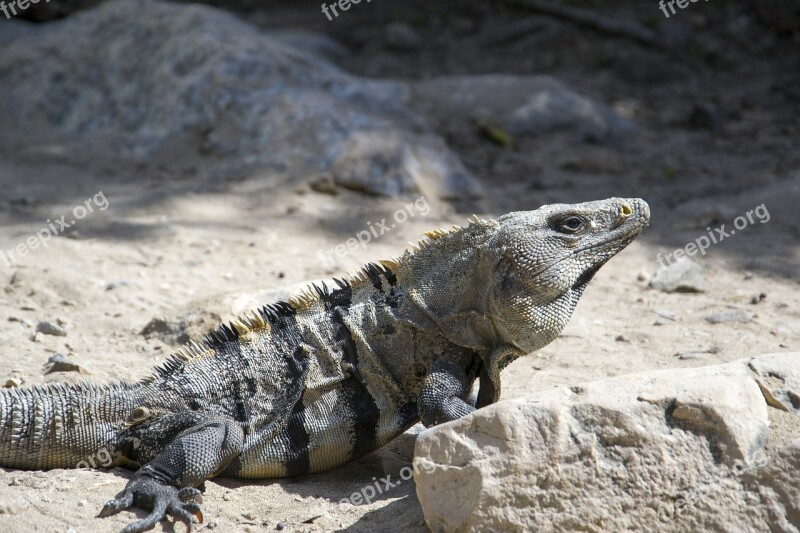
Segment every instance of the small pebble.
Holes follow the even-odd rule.
[[[339,192],[333,177],[330,173],[321,173],[312,179],[309,185],[312,190],[320,193],[333,195],[337,195]]]
[[[712,324],[718,324],[736,321],[742,323],[748,323],[753,319],[746,312],[740,309],[732,309],[708,315],[704,317],[706,321]]]
[[[705,291],[705,280],[702,268],[691,260],[684,257],[666,266],[662,266],[653,276],[650,280],[649,285],[654,288],[668,293],[679,292],[690,292],[699,293]]]
[[[66,336],[67,334],[65,329],[59,325],[48,321],[39,321],[36,326],[36,332],[41,333],[46,335],[59,336]]]
[[[656,314],[660,317],[669,320],[673,321],[676,320],[677,316],[675,313],[667,310],[655,310]]]
[[[45,367],[44,373],[45,375],[56,372],[77,372],[83,374],[88,374],[85,370],[77,364],[70,361],[62,354],[55,354],[49,358]]]

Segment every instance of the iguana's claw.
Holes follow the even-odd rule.
[[[179,499],[183,502],[194,502],[198,504],[203,504],[203,498],[202,493],[199,489],[191,487],[185,487],[178,490],[178,495]]]
[[[132,523],[122,529],[121,533],[140,533],[153,528],[157,522],[170,515],[177,521],[185,523],[189,532],[193,531],[194,523],[203,523],[203,515],[199,505],[202,501],[202,496],[199,490],[189,487],[178,489],[172,486],[162,484],[155,480],[143,477],[131,480],[123,491],[114,498],[106,503],[98,516],[105,517],[113,515],[125,509],[133,506],[152,511],[147,517]]]

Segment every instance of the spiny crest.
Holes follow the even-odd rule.
[[[410,248],[406,253],[404,257],[417,253],[427,248],[432,243],[445,237],[458,233],[464,229],[458,225],[454,225],[449,230],[443,229],[432,230],[424,232],[424,238],[415,243],[413,242],[409,242]],[[474,215],[466,220],[469,222],[468,228],[474,225],[485,224],[490,222]]]
[[[384,265],[382,261],[378,263],[369,263],[354,273],[350,275],[348,281],[351,286],[354,286],[368,281],[375,276],[382,274],[386,268],[390,270],[390,268]]]
[[[257,330],[264,330],[268,332],[272,324],[277,322],[284,316],[294,314],[294,310],[288,302],[278,302],[239,316],[228,324],[224,324],[206,334],[200,343],[193,339],[168,357],[166,361],[152,371],[151,375],[143,379],[142,383],[149,383],[158,378],[167,376],[181,368],[189,361],[210,355],[227,343],[235,341]]]

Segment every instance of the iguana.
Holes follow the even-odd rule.
[[[274,478],[327,470],[376,450],[417,422],[430,426],[456,419],[499,399],[501,370],[516,358],[544,347],[559,335],[591,278],[605,262],[629,244],[649,222],[649,207],[643,200],[614,198],[589,203],[545,206],[533,211],[509,213],[494,220],[471,219],[467,227],[428,232],[424,240],[399,258],[368,265],[350,279],[314,286],[287,301],[271,304],[216,329],[201,342],[192,342],[138,383],[86,384],[48,384],[0,392],[0,466],[19,469],[71,468],[102,450],[113,459],[113,466],[139,467],[122,492],[106,503],[98,516],[105,517],[135,505],[151,513],[122,529],[126,533],[146,531],[167,515],[191,527],[202,519],[199,485],[213,477]],[[476,379],[480,382],[477,397],[470,392]]]

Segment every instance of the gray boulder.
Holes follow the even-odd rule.
[[[542,392],[526,399],[498,402],[463,419],[424,431],[416,442],[414,468],[417,492],[428,525],[435,531],[795,531],[800,527],[800,476],[800,425],[796,417],[769,408],[763,391],[769,391],[769,405],[781,405],[791,397],[787,388],[793,387],[795,396],[800,377],[800,353],[767,355],[717,366],[640,373]],[[769,428],[777,421],[782,423],[773,435]],[[774,420],[771,412],[790,417]]]
[[[281,32],[271,35],[224,12],[206,6],[165,3],[152,0],[116,0],[50,24],[34,35],[18,37],[5,46],[0,59],[0,75],[6,88],[0,96],[1,135],[63,145],[77,158],[108,154],[116,160],[159,165],[195,164],[200,156],[209,175],[225,175],[232,165],[245,169],[268,169],[297,178],[328,169],[362,137],[393,135],[400,140],[402,151],[425,152],[440,164],[418,165],[425,170],[413,177],[391,172],[364,172],[358,189],[375,194],[418,193],[422,181],[439,184],[451,198],[473,199],[483,195],[478,183],[459,165],[452,166],[454,155],[430,133],[423,119],[405,106],[409,88],[399,83],[366,80],[346,74],[318,55],[329,43],[301,50],[296,47],[297,36]],[[362,164],[384,168],[387,154],[377,153]],[[387,185],[386,179],[407,180],[396,186]],[[462,191],[449,186],[453,184],[469,184]]]
[[[573,132],[578,140],[599,143],[614,143],[636,130],[635,124],[604,105],[570,90],[564,83],[550,76],[491,75],[443,77],[417,82],[412,85],[415,97],[413,105],[427,116],[432,117],[440,124],[446,124],[454,117],[461,117],[477,120],[486,120],[501,125],[511,133],[518,136],[531,135],[542,135],[564,130]]]
[[[635,128],[631,121],[621,116],[608,107],[567,89],[556,90],[546,89],[532,94],[525,104],[515,110],[508,119],[508,129],[515,135],[537,135],[564,130],[572,130],[580,141],[606,144],[615,142],[633,132]]]

